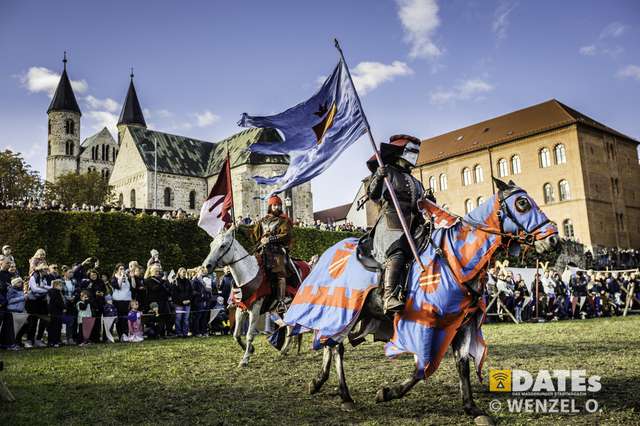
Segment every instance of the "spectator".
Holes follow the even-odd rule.
[[[233,277],[231,273],[231,268],[228,266],[224,266],[224,274],[223,278],[219,281],[218,292],[223,299],[226,308],[229,302],[229,299],[234,282]]]
[[[171,294],[168,282],[163,277],[162,267],[158,264],[153,264],[150,268],[150,277],[145,280],[144,284],[147,290],[147,295],[150,308],[152,303],[156,303],[160,322],[158,325],[158,337],[165,338],[172,323],[170,312],[169,301]]]
[[[12,249],[10,245],[4,245],[2,248],[2,255],[4,258],[4,259],[9,261],[15,264],[15,260],[12,254]]]
[[[127,315],[128,329],[128,334],[122,334],[122,341],[129,342],[142,342],[144,338],[143,337],[142,314],[139,310],[139,303],[135,300],[130,300],[130,307],[129,311]]]
[[[159,257],[159,253],[156,249],[152,249],[150,252],[151,257],[149,259],[147,263],[147,269],[145,273],[145,279],[150,277],[151,275],[151,268],[154,264],[161,267],[161,263]]]
[[[77,318],[76,303],[78,299],[77,284],[73,276],[73,270],[64,264],[62,267],[63,279],[64,282],[62,290],[63,296],[65,303],[65,311],[64,320],[66,331],[66,345],[73,345],[77,339]]]
[[[186,269],[182,267],[178,271],[177,278],[174,283],[172,289],[172,299],[175,306],[175,332],[178,337],[188,337],[189,327],[189,318],[191,306],[191,301],[194,292],[190,281],[186,276]]]
[[[94,269],[90,269],[87,275],[89,277],[82,281],[80,289],[89,291],[90,297],[90,302],[95,323],[97,324],[93,329],[91,338],[93,342],[99,342],[102,338],[102,327],[100,326],[102,319],[102,314],[105,303],[105,296],[107,293],[107,288],[103,280],[99,277],[98,272]]]
[[[203,278],[206,273],[206,267],[198,267],[195,275],[191,281],[193,291],[192,302],[192,316],[193,320],[191,329],[194,336],[199,337],[203,337],[207,334],[208,322],[208,313],[205,298],[205,284]]]
[[[82,290],[80,293],[80,299],[76,305],[78,330],[78,334],[80,343],[79,346],[83,346],[90,343],[89,336],[86,336],[83,329],[83,318],[92,318],[91,293],[89,290]]]
[[[62,321],[65,309],[65,304],[62,290],[64,282],[60,279],[56,279],[52,281],[52,288],[49,289],[47,297],[49,318],[48,331],[48,347],[60,347],[61,343],[61,334],[63,321]]]
[[[131,261],[129,264],[129,281],[131,286],[132,296],[132,300],[134,299],[138,301],[139,309],[144,312],[148,309],[147,296],[147,290],[144,284],[144,280],[141,266],[139,265],[137,261]]]
[[[44,347],[46,346],[42,341],[47,321],[44,319],[48,317],[48,310],[46,297],[47,293],[50,288],[47,284],[48,264],[41,262],[36,262],[34,270],[30,277],[28,286],[29,286],[26,303],[26,311],[30,314],[28,318],[28,323],[27,342],[25,342],[25,347],[29,348],[33,346],[38,347]]]
[[[127,317],[130,307],[130,303],[132,299],[131,285],[128,277],[126,273],[124,264],[118,263],[115,268],[111,281],[113,304],[117,310],[116,314],[117,316],[116,327],[118,336],[122,336],[128,333],[128,323]]]
[[[11,325],[9,329],[11,333],[6,337],[10,338],[7,340],[8,348],[9,349],[15,350],[20,348],[22,337],[27,330],[28,324],[23,325],[20,330],[13,330],[13,313],[25,313],[25,302],[24,283],[21,277],[16,277],[11,280],[11,285],[7,290],[7,306],[8,320]]]
[[[30,259],[29,264],[30,265],[29,274],[30,276],[35,271],[37,266],[41,264],[46,264],[46,253],[44,249],[40,248],[35,252],[34,256]]]

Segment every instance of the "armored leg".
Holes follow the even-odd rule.
[[[385,314],[400,312],[404,308],[404,304],[402,292],[405,268],[405,254],[401,251],[395,251],[388,256],[386,263],[384,285],[384,308]]]

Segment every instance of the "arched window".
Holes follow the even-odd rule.
[[[465,214],[466,214],[470,213],[473,208],[473,203],[471,199],[466,199],[465,202]]]
[[[189,208],[191,209],[195,209],[196,207],[196,192],[197,191],[193,190],[189,193]]]
[[[539,159],[540,167],[542,168],[546,168],[550,166],[551,165],[550,156],[550,152],[548,148],[544,147],[539,152]]]
[[[172,194],[171,188],[167,187],[164,190],[164,205],[165,207],[169,207],[171,206],[171,202]]]
[[[555,155],[555,160],[556,164],[562,164],[566,163],[566,150],[564,145],[562,144],[557,144],[554,149]]]
[[[564,236],[567,238],[574,238],[574,228],[571,220],[566,218],[563,222],[563,226]]]
[[[131,208],[135,208],[136,206],[136,194],[135,189],[131,189],[130,194],[130,206]]]
[[[442,191],[447,190],[447,175],[444,173],[443,173],[439,175],[439,182],[440,190]]]
[[[74,142],[70,140],[69,140],[65,142],[65,154],[68,155],[74,155]]]
[[[483,202],[484,204],[485,200],[484,197],[481,196],[477,198],[477,206],[480,206]]]
[[[118,204],[121,208],[123,206],[123,202],[124,198],[123,193],[120,193],[119,196],[118,200]]]
[[[109,171],[108,169],[103,169],[103,178],[108,181],[110,172]]]
[[[429,187],[431,190],[435,192],[436,190],[436,180],[434,176],[430,176],[428,181]]]
[[[549,183],[544,183],[543,188],[544,202],[547,204],[554,201],[554,195],[553,186]]]
[[[108,161],[109,161],[109,146],[105,146],[105,155],[106,153],[105,158],[106,156],[105,160]]]
[[[112,149],[112,161],[114,161],[115,163],[116,157],[116,150],[114,146]]]
[[[69,135],[71,135],[75,134],[75,128],[74,121],[70,119],[69,119],[65,121],[65,133]]]
[[[462,182],[463,186],[466,186],[471,184],[471,173],[470,169],[465,167],[462,171]]]
[[[94,160],[95,160],[95,147],[92,147],[91,150],[91,159]]]
[[[570,199],[570,190],[568,181],[562,179],[559,183],[559,197],[560,201],[562,201]]]
[[[482,165],[477,165],[474,167],[474,171],[475,183],[479,183],[483,182],[484,178],[483,177],[483,170],[481,166]]]
[[[508,175],[508,165],[506,159],[502,158],[498,160],[498,173],[499,177],[503,177]]]
[[[515,174],[520,174],[521,172],[521,163],[519,155],[513,155],[511,158],[511,164],[512,172],[515,176]]]

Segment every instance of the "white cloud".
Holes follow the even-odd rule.
[[[597,47],[594,45],[586,45],[588,46],[583,46],[579,49],[579,53],[582,55],[587,56],[594,56],[597,52]]]
[[[196,118],[196,125],[199,127],[206,127],[212,125],[220,120],[220,116],[217,115],[208,110],[202,111],[204,112],[194,114]]]
[[[634,65],[627,65],[618,71],[617,76],[623,78],[631,78],[640,81],[640,66]]]
[[[59,82],[61,75],[44,67],[30,67],[27,72],[19,76],[19,78],[23,86],[30,92],[34,93],[43,92],[47,93],[49,97],[52,97]],[[75,92],[80,93],[84,93],[88,88],[88,83],[84,80],[71,80],[71,85]]]
[[[600,34],[599,39],[613,38],[617,38],[624,34],[628,28],[627,26],[619,22],[612,22],[605,27]]]
[[[496,35],[498,39],[503,39],[506,37],[508,28],[510,23],[509,18],[510,13],[515,9],[518,4],[517,2],[505,1],[501,1],[494,13],[494,18],[492,24],[492,30]]]
[[[352,69],[352,75],[355,87],[360,95],[364,95],[370,91],[376,88],[381,84],[388,81],[392,81],[395,77],[413,74],[413,71],[405,62],[395,61],[391,64],[385,64],[378,62],[360,62],[356,67]]]
[[[430,100],[432,104],[437,104],[439,105],[462,100],[479,100],[483,99],[483,95],[494,90],[494,86],[484,80],[478,78],[472,79],[464,80],[451,89],[441,89],[430,93]]]
[[[109,112],[117,112],[120,108],[120,104],[111,98],[101,99],[95,97],[91,95],[89,95],[84,98],[89,108],[97,110],[99,109],[101,110],[103,109]]]
[[[89,119],[91,128],[96,131],[98,131],[105,127],[113,134],[117,134],[117,126],[118,116],[108,111],[91,110],[84,114],[85,117]]]
[[[399,17],[405,32],[405,41],[411,45],[409,56],[413,58],[434,58],[442,55],[442,50],[434,43],[433,38],[436,30],[440,24],[438,13],[439,8],[436,0],[396,0],[399,7],[398,12]]]

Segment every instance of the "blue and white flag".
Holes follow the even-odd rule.
[[[351,84],[346,67],[340,60],[335,69],[316,94],[309,99],[279,114],[263,117],[244,114],[238,124],[244,127],[277,128],[284,136],[284,141],[269,141],[257,143],[250,146],[251,151],[263,154],[289,155],[290,161],[289,167],[283,175],[268,178],[262,177],[253,177],[259,184],[279,186],[272,193],[278,193],[308,181],[320,174],[330,166],[342,152],[366,132],[366,127],[362,112],[359,107],[356,93]]]

